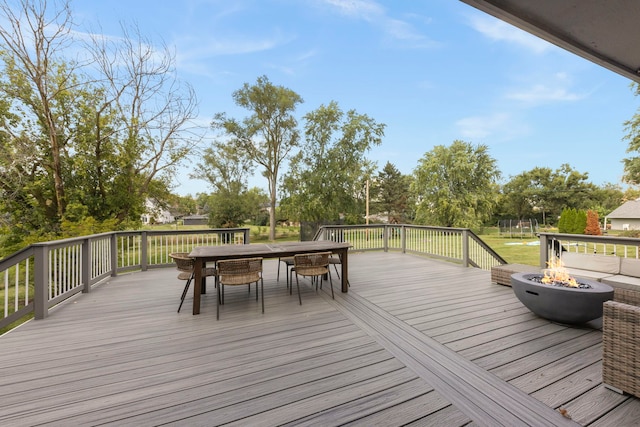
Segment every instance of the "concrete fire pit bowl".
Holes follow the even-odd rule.
[[[578,283],[588,287],[575,288],[571,287],[539,283],[535,280],[543,276],[539,273],[516,273],[511,276],[511,285],[516,296],[528,309],[539,316],[555,322],[567,324],[582,324],[603,317],[603,302],[613,299],[613,287],[596,281],[581,279],[577,279]]]

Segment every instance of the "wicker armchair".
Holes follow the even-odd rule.
[[[187,281],[183,290],[181,297],[181,301],[178,310],[179,313],[190,285],[194,277],[194,273],[193,269],[194,265],[194,260],[188,256],[188,253],[180,252],[168,254],[176,264],[176,267],[179,272],[178,279]],[[203,273],[203,281],[201,285],[205,290],[207,276],[215,276],[216,272],[215,268],[208,267],[210,268],[204,268]]]
[[[224,304],[224,286],[248,285],[250,294],[250,287],[251,283],[256,283],[256,302],[258,298],[258,292],[262,297],[262,313],[264,313],[264,292],[262,274],[262,268],[263,258],[255,257],[257,258],[249,258],[222,260],[217,262],[218,284],[218,295],[216,309],[216,315],[219,320],[219,307],[220,303]],[[260,282],[262,287],[259,293],[257,283]]]
[[[640,397],[640,292],[626,289],[619,289],[615,288],[614,300],[605,302],[603,310],[603,382],[605,386],[620,393],[628,393]]]
[[[329,259],[331,255],[331,252],[323,252],[319,253],[299,254],[294,256],[294,265],[289,272],[292,276],[295,272],[296,278],[296,282],[300,305],[302,304],[301,299],[298,276],[313,277],[316,281],[316,290],[318,286],[317,283],[320,281],[322,276],[328,275],[331,288],[332,299],[334,296],[331,277],[329,266]],[[290,280],[292,289],[292,281],[290,278]]]

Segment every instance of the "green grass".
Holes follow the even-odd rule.
[[[517,263],[538,266],[540,263],[540,249],[539,245],[528,245],[524,243],[539,242],[539,239],[535,237],[531,238],[514,238],[502,237],[492,234],[478,236],[509,263]]]

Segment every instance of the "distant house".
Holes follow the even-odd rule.
[[[143,224],[160,224],[171,223],[175,221],[175,217],[171,212],[166,209],[162,208],[158,203],[150,199],[145,200],[145,213],[141,215],[141,220]]]
[[[610,221],[612,231],[613,230],[640,230],[640,199],[636,200],[628,201],[613,211],[605,217],[605,224]]]
[[[207,225],[208,223],[208,216],[206,215],[190,215],[188,216],[184,216],[183,219],[183,224],[186,225]]]

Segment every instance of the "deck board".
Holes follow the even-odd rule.
[[[118,276],[55,308],[47,319],[29,322],[0,338],[0,425],[195,425],[408,425],[561,425],[572,421],[559,415],[558,408],[564,408],[577,424],[605,426],[633,425],[640,415],[640,400],[605,389],[601,383],[601,333],[596,324],[578,328],[553,323],[533,316],[514,296],[511,288],[490,284],[490,273],[408,254],[375,252],[350,255],[350,291],[348,295],[337,292],[333,301],[326,282],[317,294],[306,281],[301,287],[303,304],[299,306],[296,290],[288,292],[284,278],[276,282],[277,261],[265,260],[265,315],[252,289],[227,288],[219,322],[215,318],[215,290],[210,283],[198,317],[190,314],[191,291],[181,313],[176,312],[182,285],[171,268]]]

